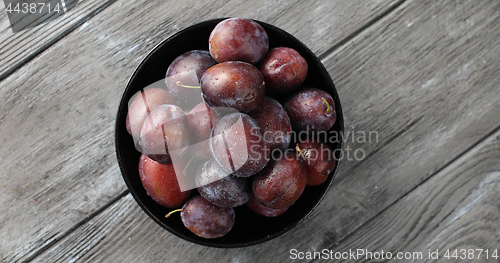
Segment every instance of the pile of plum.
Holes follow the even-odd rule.
[[[300,138],[292,136],[299,131],[317,132],[330,130],[336,121],[335,105],[332,96],[318,88],[302,86],[308,75],[308,63],[295,49],[287,47],[277,47],[270,49],[268,36],[264,28],[253,20],[241,18],[229,18],[218,23],[209,36],[209,50],[192,50],[177,57],[168,67],[165,80],[167,89],[157,88],[143,89],[132,98],[127,115],[127,129],[142,152],[138,168],[142,184],[150,197],[164,207],[180,212],[182,223],[193,233],[204,238],[220,238],[230,231],[235,221],[234,207],[245,205],[260,215],[268,217],[280,216],[300,197],[306,186],[315,186],[325,182],[336,164],[331,148],[323,142],[315,141],[316,137]]]

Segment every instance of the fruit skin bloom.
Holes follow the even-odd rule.
[[[181,214],[181,219],[185,227],[193,233],[198,236],[209,239],[222,237],[228,233],[233,227],[235,220],[235,213],[233,208],[216,206],[212,204],[202,197],[198,195],[193,197],[184,204]]]
[[[261,60],[267,53],[269,46],[268,36],[265,30],[257,23],[249,19],[241,18],[232,18],[221,21],[216,26],[209,36],[209,51],[213,58],[219,63],[227,61],[242,61],[254,64]]]
[[[252,111],[247,114],[256,121],[260,127],[263,138],[270,146],[271,150],[278,149],[284,151],[290,146],[292,128],[290,120],[287,113],[283,107],[279,102],[272,98],[265,96],[260,104]]]
[[[169,208],[174,208],[181,207],[187,200],[191,196],[192,192],[191,190],[185,191],[181,191],[178,182],[177,176],[182,179],[184,174],[176,174],[173,164],[164,165],[152,160],[144,154],[142,154],[139,163],[139,173],[141,182],[147,193],[154,201],[163,206]]]
[[[295,149],[299,152],[299,157],[303,160],[306,165],[307,169],[307,186],[314,186],[319,185],[323,183],[327,180],[329,175],[334,169],[336,165],[336,161],[333,154],[333,150],[327,144],[320,142],[316,142],[312,139],[309,140],[298,142]]]
[[[243,113],[233,113],[223,117],[213,128],[209,144],[212,155],[219,165],[228,173],[240,177],[250,177],[263,169],[269,161],[270,152],[270,148],[268,143],[264,141],[260,132],[260,128],[255,120]]]
[[[228,61],[216,65],[208,69],[203,75],[201,79],[201,87],[203,99],[210,107],[230,107],[244,113],[248,112],[254,109],[259,105],[263,98],[265,93],[265,86],[264,79],[260,71],[254,66],[248,63],[239,61]]]
[[[169,66],[166,73],[165,83],[168,90],[179,102],[179,106],[183,108],[191,108],[202,101],[201,97],[200,80],[203,74],[207,69],[216,64],[216,61],[211,56],[208,51],[200,50],[191,50],[177,57]]]
[[[271,49],[261,62],[259,68],[263,75],[266,83],[266,88],[271,92],[279,94],[289,94],[293,92],[303,84],[307,76],[308,70],[308,65],[306,60],[294,49],[287,47],[278,47]]]
[[[334,101],[330,94],[322,90],[315,88],[307,88],[300,91],[289,99],[284,105],[284,107],[288,113],[294,129],[300,131],[328,131],[335,124],[337,115],[336,114]]]
[[[275,160],[271,160],[267,166],[260,172],[253,177],[252,188],[256,199],[264,205],[270,208],[277,209],[281,209],[289,207],[295,203],[301,195],[306,187],[307,177],[307,168],[301,159],[297,158],[294,153],[286,151],[282,158]]]

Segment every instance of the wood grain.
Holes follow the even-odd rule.
[[[498,1],[455,1],[451,2],[411,1],[402,5],[399,12],[357,38],[327,59],[325,63],[338,87],[345,112],[345,119],[355,131],[377,130],[381,139],[375,154],[353,166],[345,165],[336,181],[334,190],[329,193],[330,206],[322,205],[318,208],[325,214],[331,215],[330,222],[335,222],[322,230],[328,232],[318,246],[335,242],[351,232],[473,146],[498,127],[500,120],[500,98],[497,94],[499,78],[500,44],[498,34],[493,33],[499,26],[500,17],[497,11],[500,7]],[[370,150],[373,144],[354,144],[350,147]],[[322,220],[319,214],[312,221],[314,226]]]
[[[82,0],[72,9],[62,16],[55,19],[32,28],[13,33],[7,15],[3,0],[0,5],[0,80],[2,80],[7,76],[29,61],[79,26],[117,0],[111,0],[107,1],[101,0]]]
[[[0,209],[0,254],[2,261],[13,262],[29,259],[40,250],[64,237],[74,227],[122,193],[125,187],[116,164],[113,135],[116,112],[121,95],[128,79],[145,54],[162,40],[183,28],[200,21],[218,17],[233,16],[250,17],[273,24],[295,34],[316,52],[327,49],[334,44],[329,42],[341,39],[389,6],[393,1],[351,1],[344,6],[343,1],[315,2],[289,2],[261,1],[252,5],[241,1],[222,2],[213,0],[200,4],[195,1],[170,2],[152,1],[119,1],[96,16],[1,82],[0,96],[5,101],[0,105],[1,183],[0,199],[3,205]],[[302,25],[302,17],[318,17],[322,24],[307,23]],[[321,27],[323,34],[317,36],[315,27]]]
[[[155,262],[181,258],[185,261],[192,262],[201,255],[208,261],[237,262],[276,262],[289,261],[290,250],[317,251],[329,247],[343,239],[446,166],[471,149],[497,128],[500,121],[500,99],[497,94],[500,68],[499,5],[497,1],[464,1],[407,1],[393,12],[325,58],[324,62],[338,88],[345,113],[347,128],[353,131],[378,131],[380,141],[372,143],[350,142],[345,145],[355,149],[363,149],[369,157],[361,161],[343,161],[339,175],[333,187],[314,213],[288,234],[263,244],[247,248],[225,250],[206,248],[190,244],[161,231],[150,222],[139,225],[144,215],[139,209],[129,209],[125,216],[106,211],[95,219],[115,218],[115,221],[106,225],[106,233],[97,229],[95,235],[115,236],[128,226],[131,240],[141,240],[133,243],[120,239],[99,243],[88,251],[80,252],[89,239],[80,229],[41,256],[40,260],[59,259],[65,247],[80,258],[98,261],[131,259],[143,262]],[[116,204],[120,207],[131,207],[128,197]],[[70,259],[62,255],[61,262]],[[126,221],[135,217],[138,221]]]
[[[286,21],[294,20],[299,13],[307,14],[299,22],[301,26],[291,26],[284,29],[295,35],[300,35],[303,41],[316,44],[312,45],[319,54],[325,52],[330,46],[323,43],[334,43],[338,42],[360,27],[370,19],[380,14],[387,5],[398,1],[380,0],[372,0],[368,1],[352,1],[346,2],[336,1],[326,4],[319,1],[313,1],[306,4],[297,4],[296,1],[291,2],[270,4],[265,1],[261,1],[250,7],[253,11],[266,12],[266,16],[275,24],[290,24]],[[3,1],[0,4],[0,81],[4,78],[64,37],[88,20],[115,2],[117,0],[81,0],[77,6],[65,15],[47,23],[16,33],[12,33]],[[219,4],[212,6],[208,5],[199,7],[208,10],[220,10],[219,14],[226,17],[229,13],[222,10],[233,10],[234,14],[240,13],[251,6],[240,4],[233,5],[230,1],[228,6],[219,9]],[[163,4],[156,2],[156,8],[160,8]],[[162,16],[167,17],[169,12]],[[177,14],[182,17],[186,14]],[[162,23],[161,19],[156,23]]]
[[[495,250],[500,254],[500,230],[498,226],[500,219],[500,206],[498,201],[500,197],[500,133],[498,131],[397,202],[385,211],[344,240],[337,246],[330,248],[331,251],[338,252],[361,249],[365,249],[372,252],[381,251],[391,252],[395,258],[398,252],[422,253],[422,259],[414,262],[498,262],[497,258],[492,257]],[[445,258],[447,250],[451,257],[456,249],[458,258]],[[466,249],[465,259],[460,259],[463,255],[461,249]],[[429,251],[435,254],[430,258]],[[433,260],[437,255],[440,260]],[[480,249],[485,250],[479,255]],[[360,262],[365,260],[358,258]]]

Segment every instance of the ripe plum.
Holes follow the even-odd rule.
[[[307,175],[307,170],[305,165],[302,160],[298,158],[293,152],[287,151],[282,156],[282,158],[271,160],[267,166],[260,172],[254,176],[252,186],[254,195],[258,201],[269,208],[280,209],[288,207],[294,204],[298,199],[306,187]]]
[[[311,139],[307,140],[298,142],[296,148],[299,153],[299,155],[304,162],[307,168],[307,186],[313,186],[320,185],[328,179],[328,175],[335,169],[336,161],[333,154],[333,150],[326,144],[321,142],[316,142]]]
[[[164,104],[155,108],[148,116],[145,121],[141,130],[140,143],[145,154],[152,159],[163,164],[167,164],[172,163],[172,155],[174,154],[179,158],[184,155],[190,142],[189,122],[183,110],[179,107],[175,105],[170,105]]]
[[[126,119],[126,126],[127,130],[133,137],[135,142],[137,142],[140,136],[140,134],[144,121],[149,114],[154,109],[158,106],[164,104],[171,104],[175,103],[175,99],[167,90],[159,88],[149,88],[142,90],[135,94],[129,106]]]
[[[202,101],[200,86],[200,80],[204,72],[209,68],[216,64],[216,61],[213,59],[208,51],[197,50],[193,50],[183,54],[178,57],[170,64],[166,73],[165,83],[170,93],[182,103],[183,107],[188,107],[190,108]]]
[[[276,47],[269,51],[260,64],[259,68],[263,75],[266,83],[266,87],[269,91],[282,94],[288,92],[292,92],[302,85],[307,76],[308,69],[308,65],[305,59],[294,49],[287,47]]]
[[[188,200],[182,208],[181,219],[186,228],[196,235],[206,239],[218,238],[227,234],[233,227],[235,220],[235,213],[233,208],[216,206],[209,202],[201,196],[197,195]]]
[[[335,104],[331,95],[324,91],[316,88],[308,88],[298,92],[298,93],[294,95],[284,103],[284,107],[288,113],[294,129],[302,130],[321,131],[327,131],[335,124],[336,120]]]
[[[248,112],[255,108],[263,99],[265,91],[265,86],[264,79],[260,71],[255,67],[249,63],[238,61],[231,61],[218,64],[208,69],[203,75],[201,79],[201,88],[204,100],[209,106],[216,107],[231,107],[241,112]]]
[[[267,52],[269,47],[269,43],[268,36],[264,28],[257,23],[249,19],[241,18],[229,18],[218,23],[209,36],[209,51],[213,58],[219,63],[227,61],[243,61],[254,64],[261,60]]]
[[[271,150],[276,149],[284,150],[288,148],[291,140],[291,134],[292,128],[290,120],[287,113],[281,104],[273,98],[265,97],[264,98],[257,108],[247,114],[257,122],[261,129],[261,132],[265,141],[269,144]]]
[[[204,164],[198,171],[196,177],[196,183],[198,191],[205,199],[213,204],[224,207],[235,207],[243,205],[249,200],[252,195],[251,183],[245,178],[233,176],[224,171],[214,159],[211,159]]]
[[[260,128],[256,121],[246,114],[242,113],[233,113],[223,117],[213,128],[209,144],[212,155],[221,167],[227,172],[240,177],[249,177],[263,169],[269,161],[270,149],[269,144],[265,142],[261,134]]]
[[[209,107],[205,102],[201,102],[192,109],[187,115],[192,131],[192,139],[190,148],[190,152],[195,156],[200,159],[206,159],[211,157],[210,149],[208,144],[212,128],[218,122],[219,118],[219,114]]]
[[[181,191],[179,186],[178,177],[181,181],[185,174],[176,173],[173,164],[164,165],[153,160],[143,153],[140,158],[139,163],[139,173],[141,181],[148,195],[156,202],[164,207],[173,208],[181,207],[190,196],[192,192],[191,190]]]

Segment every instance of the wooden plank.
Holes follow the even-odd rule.
[[[407,1],[391,14],[323,60],[338,87],[345,112],[347,129],[354,131],[378,131],[380,141],[371,143],[347,142],[351,149],[364,149],[369,157],[361,161],[343,161],[338,180],[314,213],[288,234],[266,243],[248,248],[225,250],[216,250],[186,243],[182,240],[160,230],[150,222],[142,223],[143,211],[131,209],[124,215],[106,211],[95,220],[116,219],[105,226],[95,225],[99,230],[88,235],[103,235],[112,237],[121,233],[123,228],[128,228],[129,237],[139,242],[128,242],[124,239],[113,241],[113,249],[109,249],[111,242],[103,241],[86,251],[82,251],[90,238],[79,229],[52,249],[40,256],[40,260],[69,260],[60,254],[70,253],[81,258],[103,261],[108,258],[155,262],[181,258],[189,263],[201,254],[206,261],[247,262],[285,261],[290,259],[290,250],[315,251],[330,247],[356,230],[482,140],[488,134],[497,129],[500,122],[500,99],[497,95],[500,69],[500,39],[498,1]],[[117,205],[128,208],[133,200],[124,199]],[[127,221],[133,218],[138,221]]]
[[[197,262],[201,259],[205,262],[284,262],[289,259],[288,255],[276,253],[270,253],[269,247],[277,248],[286,238],[280,238],[270,241],[265,244],[250,247],[229,249],[209,248],[190,243],[170,234],[151,220],[135,202],[131,195],[127,195],[108,209],[71,234],[56,246],[36,258],[31,262],[172,262]]]
[[[0,1],[0,81],[8,75],[39,54],[89,19],[117,0],[81,0],[75,7],[63,15],[50,21],[37,26],[14,33],[12,30],[7,14],[4,1]]]
[[[340,5],[336,2],[327,7],[321,2],[312,2],[307,5],[288,3],[284,4],[282,8],[267,8],[273,6],[261,1],[253,9],[264,10],[270,15],[274,15],[273,22],[277,24],[285,24],[298,12],[310,15],[301,21],[302,25],[286,28],[293,34],[302,36],[301,40],[318,44],[312,47],[320,54],[326,51],[329,47],[320,43],[336,43],[353,32],[371,18],[375,17],[383,11],[382,6],[391,1],[350,1]],[[81,0],[77,6],[65,15],[47,23],[16,33],[12,32],[3,1],[0,4],[0,81],[4,78],[49,47],[89,19],[116,1],[117,0]],[[244,5],[234,5],[235,13],[241,12]],[[336,13],[331,17],[328,12]],[[219,13],[223,16],[227,16],[227,13]]]
[[[350,1],[348,5],[342,5],[344,1],[290,2],[263,1],[251,6],[238,0],[226,2],[212,0],[199,5],[197,1],[182,1],[161,3],[149,1],[121,1],[114,4],[1,82],[0,96],[5,101],[0,106],[0,143],[2,147],[0,167],[2,181],[0,195],[1,202],[10,205],[0,207],[0,254],[3,261],[14,262],[29,259],[40,250],[64,237],[71,229],[114,199],[125,190],[115,159],[113,138],[115,115],[121,95],[128,79],[134,69],[149,50],[166,37],[191,24],[216,17],[231,16],[250,17],[270,23],[294,33],[316,52],[324,50],[353,31],[388,7],[393,1]],[[302,24],[302,17],[321,17],[324,24]],[[322,26],[327,37],[315,36],[314,27]],[[330,13],[343,14],[331,17]]]
[[[393,18],[354,40],[324,62],[337,84],[346,114],[346,123],[351,123],[354,131],[379,131],[380,143],[349,143],[353,149],[367,149],[368,158],[351,166],[345,165],[336,182],[334,190],[329,193],[330,207],[322,204],[319,208],[324,214],[331,214],[330,222],[337,222],[322,229],[328,233],[316,246],[335,242],[350,233],[474,145],[499,126],[500,120],[500,99],[497,94],[500,77],[495,72],[500,72],[500,44],[498,32],[500,2],[488,1],[461,1],[445,2],[417,1],[405,2]],[[314,226],[323,218],[311,220]],[[380,147],[373,152],[369,150],[373,145]]]
[[[447,261],[484,262],[498,262],[500,246],[500,230],[498,226],[500,219],[500,207],[498,201],[500,197],[500,131],[491,136],[420,186],[344,240],[337,246],[328,249],[335,253],[360,249],[365,249],[371,252],[391,252],[393,257],[406,256],[412,259],[417,256],[425,260],[415,260],[419,262],[439,258],[433,262]],[[363,255],[359,260],[368,259]],[[494,258],[495,249],[498,257]],[[457,258],[453,258],[455,250]]]
[[[477,262],[493,262],[485,257],[487,248],[491,259],[492,251],[498,248],[500,209],[497,201],[500,196],[500,131],[496,133],[420,186],[344,240],[336,247],[324,247],[302,252],[320,252],[325,249],[334,253],[360,249],[375,253],[383,251],[390,252],[393,257],[399,257],[398,252],[422,253],[422,257],[428,258],[429,252],[441,251],[438,255],[443,260],[446,250],[474,249],[477,258],[479,249],[485,249]],[[172,262],[192,262],[200,255],[204,255],[204,260],[220,260],[225,261],[241,259],[242,262],[269,262],[284,261],[295,254],[277,254],[272,258],[262,257],[269,251],[261,249],[266,245],[236,249],[216,249],[218,253],[210,253],[212,249],[192,245],[169,234],[151,221],[139,208],[131,196],[127,195],[109,209],[72,234],[60,244],[33,262],[107,262],[113,260],[148,262],[161,262],[168,259]],[[283,240],[277,240],[272,246],[279,246]],[[359,256],[358,260],[363,261],[367,256]],[[133,249],[138,245],[142,249]],[[145,246],[152,249],[143,250]],[[225,257],[220,255],[230,254]]]

